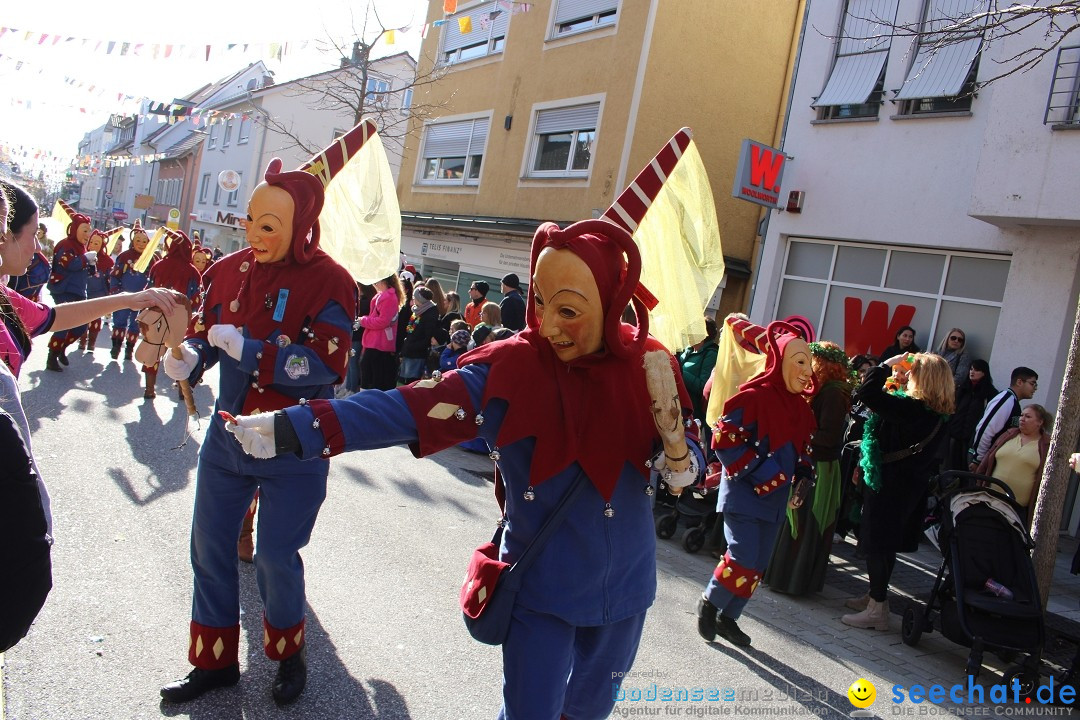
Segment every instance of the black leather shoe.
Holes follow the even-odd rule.
[[[161,688],[160,693],[164,700],[175,703],[183,703],[197,698],[212,689],[235,686],[239,680],[240,674],[238,663],[225,668],[214,670],[195,668],[183,679],[173,682]]]
[[[303,691],[306,685],[307,674],[306,653],[306,644],[296,653],[280,662],[277,674],[272,687],[272,695],[275,702],[278,706],[285,706],[295,701]]]
[[[708,600],[704,596],[700,596],[697,606],[698,628],[699,634],[707,641],[714,641],[716,636],[717,608]]]
[[[735,620],[720,613],[717,617],[715,628],[718,634],[725,639],[734,645],[741,647],[749,647],[751,644],[751,638],[747,634],[740,630]]]

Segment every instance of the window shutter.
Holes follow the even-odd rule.
[[[603,12],[614,10],[618,7],[618,0],[559,0],[555,18],[555,25],[593,15]]]
[[[983,27],[981,23],[977,32],[964,39],[938,48],[933,47],[936,39],[932,36],[922,38],[915,58],[904,84],[896,96],[898,100],[954,96],[959,93],[975,59],[981,48]],[[930,0],[924,30],[938,30],[951,19],[989,10],[989,0]]]
[[[825,88],[814,103],[814,107],[865,103],[870,96],[886,62],[890,46],[890,34],[887,25],[895,22],[898,0],[849,0],[841,30],[837,56]]]
[[[483,28],[479,20],[497,8],[496,2],[482,4],[464,12],[457,13],[447,18],[443,26],[442,53],[451,52],[460,48],[477,44],[486,40],[491,37],[492,27]],[[461,33],[458,19],[467,16],[472,18],[472,31],[465,34]],[[505,34],[508,13],[504,11],[499,15],[494,24],[502,23],[502,34]]]
[[[599,110],[599,103],[583,105],[539,111],[537,118],[535,133],[539,135],[577,130],[596,129]]]
[[[439,124],[427,126],[423,158],[460,157],[470,154],[483,154],[486,143],[489,120],[485,118]]]

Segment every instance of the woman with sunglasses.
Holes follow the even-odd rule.
[[[955,384],[959,386],[968,376],[968,372],[971,365],[971,358],[966,349],[966,335],[960,328],[952,328],[942,339],[935,353],[945,359],[952,370]]]

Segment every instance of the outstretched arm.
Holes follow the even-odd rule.
[[[66,303],[55,306],[55,318],[51,328],[52,331],[62,331],[86,324],[97,318],[122,309],[139,310],[148,307],[157,306],[168,314],[174,310],[176,302],[165,289],[152,288],[134,293],[120,293],[92,299],[70,303]]]

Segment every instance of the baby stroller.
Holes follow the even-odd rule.
[[[945,637],[970,649],[965,672],[975,680],[981,668],[983,654],[987,649],[1003,656],[1025,653],[1027,658],[1004,673],[1005,685],[1019,678],[1024,695],[1035,691],[1045,634],[1040,595],[1030,554],[1033,545],[1010,487],[991,477],[968,472],[949,471],[936,478],[939,495],[934,514],[940,525],[938,539],[943,558],[931,595],[924,609],[917,602],[907,608],[903,617],[901,637],[905,645],[916,646],[923,632],[932,632],[936,624]]]
[[[719,515],[716,509],[718,488],[720,483],[720,473],[707,471],[702,480],[695,484],[687,487],[677,496],[670,493],[662,481],[657,484],[661,491],[658,495],[657,510],[664,508],[663,512],[657,517],[655,525],[657,536],[662,539],[671,538],[677,531],[680,519],[684,520],[685,528],[681,540],[683,548],[689,553],[696,553],[702,549],[711,530]],[[662,503],[660,498],[665,495],[671,498],[671,503]]]

